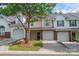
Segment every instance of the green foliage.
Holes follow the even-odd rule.
[[[30,24],[29,26],[30,22],[32,22],[38,20],[42,20],[44,18],[45,19],[47,15],[49,15],[50,14],[52,10],[55,5],[54,3],[49,3],[51,4],[47,3],[14,3],[12,4],[8,4],[6,8],[2,9],[1,7],[0,12],[0,13],[7,16],[11,15],[9,16],[14,15],[18,15],[16,14],[20,12],[26,16],[28,25],[28,30],[30,31],[29,28]],[[21,21],[18,19],[20,21],[24,28],[25,28]],[[30,38],[30,34],[29,36],[26,36]],[[30,33],[31,32],[29,32],[29,33]],[[27,32],[27,34],[28,34],[28,33]]]
[[[22,3],[24,4],[21,3],[17,4],[19,3],[14,3],[12,4],[8,4],[8,7],[4,8],[5,9],[0,9],[0,13],[8,16],[11,15],[15,15],[19,12],[21,12],[26,16],[28,16],[29,20],[32,19],[33,20],[37,20],[39,17],[40,19],[45,17],[46,16],[51,13],[51,11],[55,5],[54,3],[49,3],[51,4],[45,3]]]

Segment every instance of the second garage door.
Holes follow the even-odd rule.
[[[57,36],[58,41],[64,42],[68,42],[69,40],[69,32],[59,32],[58,31]]]
[[[54,40],[54,35],[53,31],[43,31],[43,40],[48,41]]]

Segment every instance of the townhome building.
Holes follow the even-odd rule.
[[[74,41],[79,41],[79,12],[75,13],[66,13],[68,14],[57,13],[59,14],[55,13],[51,14],[48,16],[47,17],[47,18],[37,21],[33,22],[30,23],[30,32],[31,30],[30,35],[31,39],[33,39],[40,40],[38,39],[49,41],[53,41],[54,40],[63,42]]]
[[[79,41],[79,15],[78,17],[79,13],[69,13],[65,14],[59,13],[60,14],[54,13],[52,14],[51,14],[45,18],[40,20],[36,21],[30,23],[30,38],[34,40],[40,40],[51,41],[55,41],[53,40],[64,42],[75,41]],[[27,31],[26,18],[25,16],[20,13],[19,16],[20,16],[18,20],[17,16],[7,16],[9,17],[2,15],[0,15],[0,40],[6,39],[8,39],[6,38],[15,40],[18,39],[23,39],[25,38],[25,34],[27,34],[26,32]],[[26,28],[26,31],[25,30],[22,25],[21,23],[21,21]],[[20,18],[20,22],[19,20]]]
[[[67,14],[59,13],[53,13],[47,16],[46,18],[36,21],[30,23],[30,38],[34,40],[43,40],[50,41],[54,41],[54,40],[63,42],[74,41],[79,41],[79,12],[75,12],[77,13],[65,13]],[[20,13],[20,18],[21,22],[20,22],[16,16],[11,16],[7,17],[3,15],[0,15],[0,38],[1,40],[5,38],[18,39],[20,39],[25,38],[25,34],[28,34],[25,32],[27,29],[27,25],[25,20],[27,19],[21,14]],[[1,8],[6,8],[7,6],[7,4],[2,4],[1,2],[0,7]],[[24,29],[21,23],[22,22],[23,24],[26,28],[26,30]]]
[[[21,24],[21,22],[22,22],[24,25],[25,21],[24,20],[25,20],[25,17],[24,16],[22,16],[22,14],[19,14],[22,17],[19,17],[20,21],[18,19],[17,16],[4,16],[4,15],[2,15],[2,14],[0,15],[0,42],[1,40],[7,40],[8,38],[9,40],[13,40],[15,41],[20,39],[24,39],[25,38],[25,35],[26,33],[25,33],[25,30]],[[20,21],[22,21],[20,22]]]

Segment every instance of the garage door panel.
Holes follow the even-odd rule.
[[[53,31],[44,31],[43,34],[43,40],[49,41],[54,39],[54,36]]]
[[[19,30],[17,29],[13,31],[13,38],[15,39],[19,39],[24,38],[24,31],[20,29]]]
[[[64,42],[68,42],[69,40],[69,33],[67,32],[59,32],[58,31],[57,36],[58,41]]]
[[[78,40],[79,42],[79,32],[76,32],[76,40]]]

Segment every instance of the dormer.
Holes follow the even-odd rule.
[[[57,19],[55,20],[65,20],[65,17],[64,17],[62,12],[60,10],[60,12],[56,14],[55,18]]]

